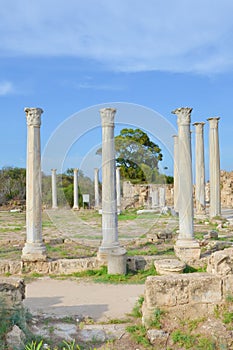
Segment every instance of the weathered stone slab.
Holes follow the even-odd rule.
[[[196,317],[201,313],[213,312],[214,305],[219,304],[223,301],[222,278],[206,273],[194,273],[192,274],[184,274],[164,276],[151,276],[147,278],[145,285],[145,299],[143,305],[143,322],[145,322],[152,317],[153,313],[156,309],[167,310],[169,309],[169,313],[172,312],[181,314],[181,317],[189,318]]]
[[[156,260],[154,261],[154,265],[158,274],[162,275],[173,274],[179,274],[183,273],[184,269],[186,266],[186,264],[177,259],[163,259],[161,260]]]

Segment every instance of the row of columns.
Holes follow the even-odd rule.
[[[118,237],[118,222],[117,215],[120,204],[120,168],[116,170],[115,161],[114,130],[114,119],[116,110],[111,108],[105,108],[100,110],[102,126],[102,233],[103,237],[101,245],[99,248],[99,258],[105,260],[110,255],[116,255],[118,260],[117,266],[111,264],[111,272],[124,272],[126,266],[124,257],[127,252],[119,246]],[[39,108],[25,108],[27,123],[27,174],[26,197],[26,242],[22,252],[22,261],[42,261],[46,260],[46,249],[42,239],[42,214],[41,179],[41,154],[40,135],[41,117],[43,110]],[[52,169],[52,189],[53,209],[57,208],[56,169]],[[74,169],[74,209],[78,209],[78,169]],[[98,184],[98,172],[95,170],[95,183]],[[124,263],[119,269],[119,261]],[[98,198],[98,194],[96,204],[99,205]],[[97,186],[96,184],[95,189],[97,195]],[[111,262],[115,260],[112,257]],[[116,195],[117,191],[119,195]]]
[[[57,196],[57,192],[56,173],[56,169],[51,169],[52,177],[52,209],[57,209],[58,207]],[[74,196],[74,201],[73,208],[74,210],[78,210],[79,209],[78,196],[79,198],[78,187],[78,169],[76,168],[73,170],[74,174]]]
[[[210,197],[209,214],[210,218],[216,217],[221,215],[220,171],[219,139],[218,132],[218,124],[220,117],[206,119],[209,121],[209,166],[210,188]],[[195,193],[196,211],[196,215],[206,215],[205,190],[205,171],[204,148],[204,122],[197,122],[193,124],[195,127],[195,174],[196,180]],[[183,136],[181,132],[180,136],[174,135],[174,207],[175,211],[179,212],[178,198],[179,200],[179,177],[183,176],[178,173],[180,159],[179,146],[179,136],[181,139],[180,143],[182,148],[182,142]],[[190,135],[190,120],[188,128],[189,128],[188,135]],[[184,111],[184,108],[179,109]],[[179,133],[179,126],[178,128],[178,135]]]
[[[178,135],[174,137],[174,206],[179,213],[179,235],[175,247],[177,256],[183,259],[198,258],[200,251],[199,244],[194,240],[193,221],[193,188],[192,175],[191,142],[191,135],[190,128],[192,108],[179,108],[172,112],[177,115]],[[218,124],[219,118],[208,118],[210,128],[209,135],[210,178],[210,201],[209,214],[211,218],[221,215],[220,200],[220,162],[219,153]],[[194,123],[196,131],[196,147],[195,149],[196,159],[196,214],[205,214],[205,177],[204,154],[204,143],[203,132],[204,122]]]
[[[56,173],[56,169],[51,169],[52,187],[52,209],[58,209],[57,194]],[[100,204],[99,183],[99,169],[95,167],[94,172],[94,184],[95,204],[95,208],[98,209],[100,208]],[[117,205],[118,213],[120,212],[121,208],[121,193],[120,172],[120,167],[116,167],[116,185],[117,201]],[[78,196],[79,198],[78,187],[78,169],[76,168],[72,171],[74,171],[74,202],[73,207],[74,211],[79,209]]]

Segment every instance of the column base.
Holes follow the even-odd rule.
[[[41,242],[42,243],[30,243],[26,242],[24,247],[22,251],[22,255],[21,257],[22,261],[45,261],[47,260],[46,249],[45,245]]]
[[[100,246],[97,254],[97,258],[101,263],[103,265],[107,265],[108,263],[108,257],[109,255],[117,252],[117,251],[122,248],[118,245],[110,247],[106,247]]]
[[[200,260],[201,250],[198,242],[193,239],[194,240],[186,240],[178,239],[174,247],[175,253],[178,258],[182,261],[186,263],[190,263],[196,260]]]
[[[116,251],[113,252],[108,255],[108,274],[121,274],[125,275],[127,271],[127,252],[125,248],[123,248],[119,247]]]
[[[78,206],[75,206],[71,209],[77,211],[80,209]]]

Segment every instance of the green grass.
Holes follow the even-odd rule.
[[[162,310],[158,308],[156,309],[155,309],[152,317],[149,323],[149,327],[156,328],[156,329],[160,329],[162,328],[161,319],[164,314],[164,310],[163,312]]]
[[[77,272],[72,274],[64,275],[50,275],[51,278],[64,277],[65,277],[88,278],[97,283],[123,284],[143,284],[148,276],[155,275],[157,275],[156,269],[155,269],[153,265],[152,265],[150,269],[146,270],[140,270],[136,272],[129,271],[126,275],[116,274],[117,275],[109,274],[107,272],[107,267],[105,266],[97,270],[86,270],[81,272]]]
[[[142,345],[147,348],[151,348],[152,349],[151,345],[147,337],[147,331],[145,327],[146,326],[138,325],[134,325],[126,327],[126,331],[131,334],[131,336],[137,343]]]
[[[191,273],[202,272],[206,272],[207,268],[207,265],[206,265],[202,267],[197,268],[187,265],[186,266],[183,272],[184,273]]]
[[[131,313],[129,315],[135,318],[141,318],[142,316],[142,310],[141,312],[142,305],[144,301],[144,297],[142,296],[140,297],[139,297],[136,303],[133,308]]]
[[[198,333],[197,335],[193,335],[189,332],[183,332],[179,330],[177,330],[171,333],[171,337],[174,343],[185,349],[206,350],[215,350],[216,348],[216,344],[214,340],[206,337],[201,337]]]

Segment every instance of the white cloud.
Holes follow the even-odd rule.
[[[0,83],[0,96],[4,96],[9,94],[13,92],[14,91],[12,83],[8,81],[3,81],[1,82]]]
[[[1,22],[0,27],[0,56],[12,55],[72,56],[95,59],[112,70],[129,71],[160,70],[183,72],[211,73],[232,70],[233,66],[233,50],[232,45],[233,27],[232,22],[233,4],[232,0],[175,0],[120,0],[116,2],[105,0],[94,1],[90,0],[55,0],[35,2],[24,0],[17,2],[9,0],[0,9]]]

